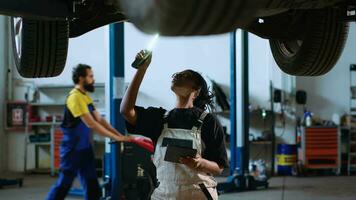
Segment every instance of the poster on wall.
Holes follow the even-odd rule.
[[[28,109],[28,104],[25,102],[17,101],[19,102],[7,102],[6,107],[6,128],[9,129],[20,129],[25,128],[26,122],[26,116]]]

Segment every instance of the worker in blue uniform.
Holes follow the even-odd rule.
[[[50,191],[47,198],[49,200],[61,200],[65,198],[72,185],[74,179],[78,174],[85,193],[85,199],[90,200],[96,200],[100,199],[101,193],[96,173],[94,153],[90,141],[91,130],[93,130],[99,134],[110,138],[116,141],[128,141],[132,139],[131,137],[125,136],[120,133],[109,124],[99,113],[95,108],[93,101],[87,92],[94,92],[94,79],[93,72],[90,66],[83,64],[79,64],[73,70],[72,78],[75,86],[70,92],[66,100],[66,105],[64,111],[64,119],[61,126],[63,133],[63,140],[61,145],[60,154],[61,160],[59,177],[57,181],[53,186]]]

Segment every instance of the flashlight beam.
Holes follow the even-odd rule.
[[[154,35],[154,36],[149,43],[147,47],[147,49],[148,51],[152,51],[153,49],[157,43],[159,36],[159,34],[158,34]]]

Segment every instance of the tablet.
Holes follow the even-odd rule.
[[[176,146],[170,145],[168,145],[167,148],[164,160],[169,162],[180,163],[179,160],[182,157],[195,157],[197,153],[197,150],[195,149],[183,147]]]

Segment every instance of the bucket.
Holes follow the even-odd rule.
[[[292,175],[292,169],[296,162],[296,145],[282,144],[278,144],[277,149],[277,171],[279,175]]]

